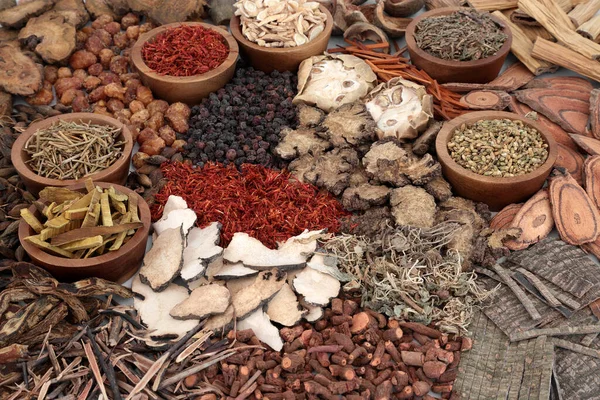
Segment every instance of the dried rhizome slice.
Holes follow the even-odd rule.
[[[203,328],[204,330],[209,331],[216,331],[221,330],[228,331],[233,325],[235,313],[233,305],[229,305],[223,314],[215,314],[208,318]]]
[[[243,318],[269,301],[283,286],[286,282],[286,273],[277,269],[260,272],[251,285],[243,288],[236,293],[232,293],[232,303],[234,307],[237,318]]]
[[[236,263],[224,263],[220,270],[214,275],[215,279],[227,280],[236,279],[243,277],[253,276],[260,272],[257,270],[246,267],[240,262]]]
[[[246,276],[235,279],[226,280],[226,286],[229,290],[232,296],[233,296],[245,288],[252,285],[256,279],[256,276]]]
[[[583,168],[584,158],[582,154],[559,143],[557,145],[558,150],[558,154],[554,166],[560,168],[565,168],[569,173],[579,184],[583,184]]]
[[[142,282],[138,274],[133,280],[132,289],[135,295],[134,300],[134,306],[140,315],[141,318],[151,332],[149,337],[154,340],[167,339],[176,339],[184,335],[198,324],[200,320],[176,320],[170,316],[171,309],[179,303],[188,298],[189,294],[188,290],[184,287],[174,284],[170,284],[162,292],[156,293],[148,286]]]
[[[285,326],[292,326],[298,323],[308,311],[304,310],[302,306],[300,305],[296,294],[292,289],[289,284],[285,284],[277,294],[269,301],[266,312],[270,319],[272,321]]]
[[[568,172],[563,169],[554,169],[550,180],[549,191],[553,214],[556,226],[562,240],[573,245],[580,245],[586,243],[595,241],[600,234],[600,213],[592,201],[583,189]]]
[[[182,268],[183,260],[184,241],[185,239],[182,226],[165,230],[154,242],[152,247],[145,257],[139,274],[141,281],[149,285],[155,291],[162,291],[178,276]]]
[[[181,276],[184,280],[189,281],[195,279],[204,274],[208,264],[219,257],[223,252],[223,248],[219,246],[221,225],[219,222],[214,222],[204,228],[199,228],[195,227],[190,230],[187,237],[187,244],[183,254],[183,267],[181,271]]]
[[[305,301],[310,304],[320,306],[324,306],[328,304],[331,298],[336,297],[340,291],[341,285],[337,279],[328,274],[316,270],[310,267],[307,267],[297,275],[293,282],[293,286],[295,291],[303,296]]]
[[[600,209],[600,156],[591,156],[586,159],[584,164],[585,180],[585,188],[586,192],[596,207]]]
[[[573,140],[582,150],[591,155],[600,155],[600,140],[582,135],[572,134],[570,135]]]
[[[202,319],[208,316],[224,313],[229,305],[231,300],[229,290],[223,286],[215,284],[207,284],[199,287],[193,290],[189,297],[171,309],[170,314],[173,318],[185,320],[190,319]]]
[[[490,222],[490,228],[495,230],[499,230],[509,227],[513,220],[515,216],[524,204],[518,203],[516,204],[510,204],[505,207],[494,216]]]
[[[185,236],[188,232],[194,225],[197,217],[194,211],[190,209],[178,209],[172,211],[167,215],[165,219],[162,219],[154,223],[153,226],[156,234],[161,235],[161,233],[168,229],[182,227]]]
[[[280,351],[283,347],[283,342],[279,333],[279,331],[271,322],[268,315],[260,308],[238,322],[237,329],[240,330],[252,329],[256,337],[261,341],[269,346],[276,351]]]
[[[321,319],[324,315],[324,311],[322,307],[312,305],[301,299],[300,302],[301,306],[303,306],[308,312],[309,313],[305,314],[304,319],[308,322],[315,322]]]
[[[515,216],[509,227],[521,229],[521,234],[518,239],[504,242],[505,246],[512,250],[522,250],[548,236],[554,226],[554,221],[552,215],[552,207],[550,203],[549,195],[547,189],[542,189],[529,199],[520,209]]]

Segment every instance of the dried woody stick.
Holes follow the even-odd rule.
[[[539,313],[536,309],[532,301],[528,298],[526,294],[514,281],[510,275],[504,268],[497,264],[494,264],[493,268],[497,274],[501,277],[504,282],[513,292],[528,312],[532,319],[537,320],[541,319],[541,315]]]
[[[579,335],[583,335],[600,332],[600,324],[593,325],[585,325],[573,327],[546,328],[544,329],[534,329],[523,332],[516,332],[510,335],[510,341],[514,342],[526,340],[541,336],[558,336]]]
[[[534,58],[531,54],[534,44],[521,29],[520,26],[509,20],[505,15],[498,11],[496,11],[491,14],[503,21],[511,30],[513,37],[511,48],[511,50],[520,61],[536,76],[544,73],[556,71],[557,67],[548,62]]]
[[[551,307],[557,307],[563,305],[552,293],[549,289],[536,275],[525,269],[520,267],[516,270],[524,275],[531,283],[542,295],[546,300]]]
[[[600,9],[600,0],[588,0],[587,2],[576,5],[568,14],[569,17],[575,26],[578,27],[592,18]]]
[[[516,8],[519,0],[468,0],[469,5],[479,11],[491,11],[511,9]]]
[[[597,15],[586,22],[582,24],[578,27],[577,32],[584,37],[588,39],[592,40],[596,42],[600,39],[600,15]]]
[[[538,37],[532,50],[532,55],[537,58],[560,66],[573,71],[596,81],[600,82],[600,64],[593,62],[588,58],[574,51],[563,46]]]

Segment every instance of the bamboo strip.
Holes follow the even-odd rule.
[[[560,42],[571,49],[590,59],[600,59],[600,45],[582,37],[575,32],[575,28],[568,16],[553,0],[519,0],[519,7],[533,17],[543,26]]]
[[[586,38],[598,42],[600,39],[600,15],[597,15],[586,22],[580,25],[577,31],[579,34]]]
[[[600,9],[600,0],[590,0],[585,3],[578,4],[567,14],[575,26],[578,27],[592,18]]]
[[[470,6],[474,8],[479,11],[491,11],[511,9],[517,7],[518,0],[469,0],[468,2]]]
[[[531,56],[531,54],[533,47],[533,43],[521,29],[521,27],[511,21],[502,13],[498,11],[496,11],[491,14],[503,21],[511,30],[513,37],[511,46],[511,50],[516,57],[535,75],[539,75],[544,73],[556,71],[557,68],[548,62],[539,60]]]
[[[522,332],[515,332],[510,337],[510,341],[514,342],[532,339],[541,336],[558,336],[581,335],[600,332],[600,324],[589,324],[591,325],[586,325],[571,327],[548,328],[538,329],[534,329]]]
[[[600,63],[591,62],[591,60],[580,54],[568,48],[541,38],[538,38],[534,44],[532,51],[532,56],[541,60],[553,63],[596,81],[600,82]]]

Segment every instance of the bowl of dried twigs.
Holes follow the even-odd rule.
[[[112,117],[90,113],[71,113],[48,118],[30,125],[16,140],[11,151],[12,162],[27,189],[34,195],[47,186],[64,187],[82,183],[86,177],[96,182],[108,182],[122,185],[126,182],[133,148],[133,141],[131,133],[125,125]]]
[[[552,135],[542,126],[531,120],[510,112],[488,111],[479,111],[465,114],[446,123],[436,138],[436,151],[444,176],[452,186],[453,190],[456,195],[487,204],[492,211],[497,211],[509,204],[525,201],[540,189],[549,175],[558,155],[558,147]],[[519,130],[518,136],[530,143],[522,145],[517,143],[517,139],[503,138],[503,132]],[[474,131],[479,127],[486,132],[497,131],[501,134],[492,141],[488,141],[486,136]],[[470,135],[468,139],[454,137],[460,135]]]
[[[121,239],[122,245],[117,249],[110,251],[105,251],[100,255],[94,255],[87,258],[68,257],[52,254],[52,248],[46,249],[37,246],[26,238],[33,236],[40,237],[40,232],[36,232],[28,223],[25,218],[21,219],[18,230],[19,241],[31,259],[33,263],[46,269],[56,278],[65,281],[73,281],[86,278],[97,277],[120,283],[125,282],[136,273],[142,262],[145,252],[147,240],[151,224],[151,213],[148,205],[140,195],[126,187],[109,183],[94,182],[94,185],[104,189],[109,189],[113,187],[116,194],[123,195],[135,202],[137,209],[137,228],[133,234]],[[107,229],[104,225],[84,228],[78,228],[66,234],[77,232],[79,237],[88,237],[91,235],[80,232],[87,230]],[[40,221],[43,221],[43,214],[35,205],[29,208],[30,213]],[[67,188],[85,194],[87,190],[84,182]],[[104,230],[103,240],[108,242],[105,246],[107,250],[115,241]],[[50,243],[59,244],[54,242],[60,235],[54,236],[46,240]],[[119,222],[115,219],[113,225],[108,228],[118,228]]]
[[[405,35],[407,47],[412,64],[423,70],[440,83],[454,82],[471,83],[487,83],[497,77],[510,50],[512,42],[512,33],[508,26],[495,16],[490,15],[491,20],[499,26],[506,37],[505,41],[495,54],[486,57],[468,61],[462,61],[439,58],[420,48],[415,38],[417,27],[421,21],[433,17],[441,17],[460,12],[469,12],[468,8],[454,7],[445,7],[432,10],[415,17],[406,29]],[[441,35],[448,34],[446,29],[440,28],[436,30]],[[438,39],[433,38],[428,42],[441,43]],[[464,37],[457,37],[457,40],[464,39]]]

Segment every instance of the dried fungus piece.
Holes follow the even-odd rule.
[[[271,322],[268,315],[261,309],[259,309],[238,322],[237,329],[241,331],[242,330],[251,329],[259,340],[269,346],[274,350],[279,352],[283,347],[283,342],[279,333],[279,331]]]
[[[307,266],[304,270],[297,275],[293,281],[294,290],[299,294],[303,296],[304,301],[310,304],[318,306],[324,306],[328,304],[330,300],[338,295],[341,287],[340,282],[335,278],[328,274],[321,272]]]
[[[518,239],[505,242],[506,247],[512,250],[522,250],[528,247],[532,244],[536,243],[548,236],[554,227],[554,221],[552,215],[552,207],[550,203],[549,195],[547,189],[542,189],[533,196],[526,202],[523,205],[515,215],[512,222],[510,223],[509,228],[519,228],[522,232]]]
[[[490,222],[490,228],[496,230],[501,230],[506,228],[510,226],[516,215],[523,206],[522,202],[517,204],[511,204],[507,206],[500,211],[494,216]]]
[[[390,201],[392,208],[392,214],[397,224],[403,226],[411,226],[425,228],[433,226],[437,209],[435,199],[423,189],[410,185],[392,190]]]
[[[141,281],[149,285],[154,291],[159,292],[167,288],[169,285],[179,274],[183,265],[183,256],[185,236],[182,227],[168,229],[162,232],[154,242],[151,249],[146,254],[144,258],[143,265],[140,270],[139,275]]]
[[[349,211],[363,210],[367,210],[375,206],[380,206],[386,204],[390,196],[391,190],[389,187],[382,185],[372,185],[367,183],[354,187],[347,188],[342,195],[342,203],[345,209]]]
[[[309,127],[315,127],[319,125],[324,120],[325,114],[321,109],[304,104],[300,104],[297,108],[297,113],[298,121],[300,126]]]
[[[21,50],[14,46],[6,43],[0,43],[0,87],[9,93],[17,95],[28,96],[32,95],[39,91],[42,87],[42,75],[41,68],[29,57],[24,54]]]
[[[51,64],[56,63],[62,63],[68,60],[75,49],[76,43],[76,31],[74,26],[69,23],[63,15],[53,12],[48,12],[39,17],[31,18],[23,29],[19,32],[19,40],[27,47],[34,51],[45,61]]]
[[[286,127],[280,131],[280,141],[275,149],[275,153],[284,160],[290,160],[295,159],[304,155],[309,154],[316,156],[321,154],[331,148],[331,143],[317,136],[316,132],[313,128],[301,127],[294,129]]]
[[[199,322],[199,320],[177,320],[170,316],[170,312],[175,306],[188,298],[189,294],[188,290],[184,287],[174,284],[170,284],[161,292],[155,292],[148,286],[141,281],[139,275],[135,275],[132,284],[132,291],[136,294],[134,298],[134,306],[141,318],[151,332],[148,339],[159,340],[165,338],[180,338],[195,327]]]
[[[549,188],[549,192],[553,215],[556,227],[562,240],[573,245],[580,245],[586,243],[595,241],[600,234],[600,214],[593,202],[586,193],[570,174],[563,169],[555,169],[550,180]]]
[[[4,27],[13,28],[20,28],[24,26],[30,18],[38,16],[51,9],[55,2],[55,0],[35,0],[26,2],[20,1],[17,6],[0,11],[0,25]]]
[[[298,78],[298,95],[293,99],[293,104],[302,104],[313,105],[327,112],[331,111],[345,104],[352,103],[364,97],[374,86],[377,78],[369,65],[359,58],[351,55],[324,55],[320,56],[314,56],[303,61],[299,67]]]
[[[401,78],[395,78],[381,84],[371,91],[365,100],[367,109],[377,124],[377,134],[380,139],[391,136],[403,141],[407,141],[416,138],[420,132],[424,131],[433,115],[433,97],[427,93],[425,87]]]
[[[219,246],[221,225],[219,222],[214,222],[204,228],[192,228],[187,235],[187,243],[183,253],[183,266],[181,272],[182,279],[189,281],[197,278],[203,275],[210,262],[211,262],[223,254],[223,248]]]
[[[269,301],[266,312],[271,321],[288,327],[293,326],[299,322],[307,313],[299,303],[296,295],[289,284],[285,284],[277,294]]]
[[[224,313],[228,307],[231,299],[229,291],[226,287],[215,284],[207,284],[194,289],[188,298],[181,302],[171,309],[170,314],[172,317],[179,320],[200,319],[210,316]]]
[[[394,140],[387,140],[374,143],[369,151],[365,155],[362,160],[365,169],[368,176],[382,183],[387,183],[397,187],[405,186],[409,181],[399,170],[399,160],[408,156],[408,152],[402,147],[400,143]]]
[[[430,181],[425,184],[424,188],[428,193],[434,197],[437,202],[444,202],[448,200],[452,195],[452,189],[450,184],[441,176],[437,176]]]
[[[286,284],[286,273],[276,269],[260,272],[251,285],[244,287],[237,292],[232,294],[232,302],[237,318],[243,319],[251,313],[261,307],[273,298],[273,296]]]

